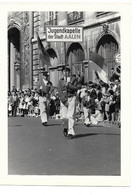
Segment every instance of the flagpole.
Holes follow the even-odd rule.
[[[41,83],[42,81],[42,71],[41,73],[42,69],[40,66],[40,56],[39,59],[39,83],[41,79]],[[36,31],[37,39],[37,45],[38,43],[38,31]],[[42,98],[43,96],[43,90],[42,92]],[[39,48],[38,51],[39,53]]]
[[[66,49],[66,42],[64,42],[64,51],[65,63],[65,72],[66,82],[67,80],[67,75],[66,70],[67,62]]]

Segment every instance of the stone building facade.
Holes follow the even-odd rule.
[[[90,55],[91,52],[95,52],[104,57],[108,70],[108,77],[112,76],[111,75],[111,68],[115,68],[116,63],[115,60],[115,54],[120,52],[120,19],[121,21],[120,13],[116,12],[75,12],[77,11],[69,12],[52,12],[54,11],[46,12],[40,12],[36,11],[32,12],[10,12],[8,16],[8,53],[9,61],[8,65],[9,85],[9,91],[13,85],[17,88],[25,89],[28,88],[36,88],[39,77],[39,70],[40,62],[38,50],[37,37],[36,33],[37,31],[42,42],[50,57],[51,67],[49,67],[50,79],[54,86],[58,86],[58,81],[61,76],[61,66],[67,63],[71,69],[71,73],[79,72],[84,72],[86,82],[92,79],[91,76],[89,67]],[[51,26],[83,26],[83,42],[67,42],[64,49],[64,42],[46,42],[46,27],[50,25]]]

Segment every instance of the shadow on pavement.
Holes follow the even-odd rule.
[[[87,137],[87,136],[98,135],[98,133],[89,133],[85,134],[79,134],[74,136],[74,138]]]
[[[7,125],[10,126],[14,126],[12,127],[17,126],[23,126],[21,125]]]
[[[47,128],[49,126],[61,126],[61,124],[47,124]]]
[[[90,136],[97,135],[118,135],[119,136],[121,134],[117,133],[113,134],[115,133],[104,133],[98,132],[100,133],[93,133],[79,134],[75,135],[74,138],[78,138]]]

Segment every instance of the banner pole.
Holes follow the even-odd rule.
[[[38,64],[39,68],[38,67],[39,71],[39,82],[42,82],[42,75],[41,70],[42,72],[42,66],[39,65],[41,65],[40,56],[38,62],[40,63]],[[39,34],[38,36],[38,31],[36,31],[37,39],[37,45],[38,43],[38,38]],[[39,52],[39,45],[38,47],[38,54]],[[43,96],[43,90],[42,92],[42,98]]]
[[[66,72],[67,62],[66,49],[66,42],[64,42],[64,51],[65,63],[65,70],[66,82],[67,80],[67,73]]]

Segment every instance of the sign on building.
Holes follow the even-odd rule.
[[[58,26],[49,26],[47,27],[46,28],[46,32],[47,42],[82,42],[83,40],[83,27],[74,27]]]

